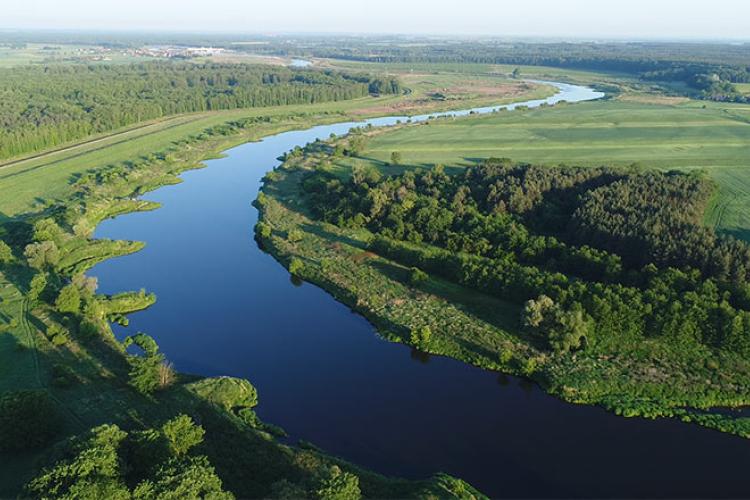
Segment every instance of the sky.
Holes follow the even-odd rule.
[[[0,0],[0,29],[122,30],[255,33],[381,33],[591,38],[647,38],[750,39],[750,0],[491,0],[81,0]]]

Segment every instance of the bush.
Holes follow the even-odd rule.
[[[289,231],[287,235],[287,240],[290,242],[295,243],[300,241],[303,239],[304,235],[302,231],[296,228],[294,228]]]
[[[272,229],[270,225],[266,223],[262,222],[258,222],[255,229],[257,234],[264,239],[270,238],[272,234]]]
[[[7,245],[4,241],[0,240],[0,264],[5,264],[10,262],[13,260],[13,256],[11,248]]]
[[[40,448],[50,443],[60,429],[61,425],[55,406],[48,394],[44,391],[16,391],[4,394],[0,399],[0,450],[21,451]]]
[[[165,423],[162,428],[162,431],[169,444],[170,451],[176,456],[181,456],[187,453],[193,447],[201,443],[205,433],[204,429],[200,426],[195,424],[189,416],[185,415],[181,415]]]
[[[30,300],[35,301],[42,295],[45,290],[47,286],[47,276],[45,272],[40,272],[33,276],[30,283],[29,288],[28,296]]]
[[[299,276],[302,271],[303,273],[304,267],[304,263],[301,259],[297,258],[293,258],[290,263],[289,268],[290,273],[295,276]]]
[[[412,329],[410,333],[410,340],[413,345],[421,349],[425,349],[428,347],[431,340],[432,333],[429,326],[424,326],[418,329]]]
[[[204,379],[187,385],[186,387],[200,398],[229,410],[235,408],[251,408],[257,405],[258,401],[258,397],[256,389],[249,381],[242,379],[230,377],[218,377]]]
[[[423,283],[427,281],[429,277],[428,274],[416,267],[412,267],[410,271],[409,281],[411,285],[415,286]]]
[[[81,306],[81,295],[79,289],[71,284],[64,287],[60,292],[55,302],[55,306],[60,313],[76,313],[80,312]]]
[[[361,498],[361,492],[359,486],[359,478],[355,475],[341,470],[338,466],[334,465],[327,472],[320,482],[318,487],[315,492],[315,498],[322,500],[356,500]]]
[[[400,165],[401,161],[402,161],[402,157],[401,153],[395,151],[391,153],[390,160],[391,165],[395,166]]]

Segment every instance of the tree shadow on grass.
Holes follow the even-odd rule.
[[[367,250],[367,245],[365,242],[343,235],[326,230],[322,227],[320,225],[308,223],[304,223],[301,228],[306,232],[320,237],[326,240],[343,244],[363,250]]]
[[[538,341],[520,331],[518,327],[518,318],[520,314],[520,307],[516,305],[448,281],[442,278],[432,275],[430,280],[418,285],[409,284],[410,269],[382,259],[372,260],[367,263],[389,278],[410,287],[414,290],[430,294],[444,300],[468,315],[501,329],[520,341],[539,347]],[[471,350],[477,350],[480,346],[466,342],[467,347],[471,346]],[[496,357],[496,353],[487,350],[485,354],[492,353],[492,358]]]

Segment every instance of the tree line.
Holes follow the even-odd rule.
[[[146,120],[181,113],[281,105],[304,104],[351,99],[373,94],[400,93],[402,88],[397,80],[389,78],[377,78],[364,74],[233,64],[148,63],[128,65],[76,65],[9,68],[0,73],[0,159],[45,148]]]
[[[523,326],[545,339],[554,350],[599,349],[604,352],[633,346],[645,338],[659,339],[674,349],[716,349],[743,356],[750,355],[750,246],[730,237],[722,237],[699,223],[715,186],[703,176],[606,168],[585,169],[573,168],[550,169],[492,159],[459,175],[447,175],[441,166],[427,171],[409,171],[397,176],[382,176],[375,168],[356,166],[350,179],[343,180],[321,170],[310,175],[303,182],[307,203],[316,217],[341,226],[366,227],[376,235],[371,244],[372,251],[402,263],[525,306]]]

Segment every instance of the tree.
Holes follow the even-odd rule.
[[[129,373],[129,384],[139,392],[147,396],[160,388],[161,380],[160,369],[165,360],[163,354],[155,354],[146,356],[131,356],[129,359],[131,365],[131,369]]]
[[[82,303],[80,291],[74,284],[69,284],[61,290],[55,302],[55,306],[58,311],[64,313],[72,313],[76,314],[80,312]]]
[[[390,164],[394,166],[400,165],[402,160],[402,156],[400,152],[395,151],[391,153],[390,158]]]
[[[121,460],[117,453],[127,434],[115,425],[103,425],[91,430],[88,439],[82,444],[82,448],[73,459],[59,461],[53,468],[43,471],[41,475],[31,481],[27,487],[28,492],[39,498],[90,498],[129,499],[130,495],[121,476]]]
[[[41,242],[44,241],[54,241],[64,233],[62,229],[52,218],[45,218],[35,222],[33,226],[33,234],[34,240]]]
[[[222,489],[222,482],[205,456],[198,456],[181,459],[172,459],[159,469],[154,479],[144,481],[134,489],[132,497],[137,500],[174,500],[208,498],[215,500],[230,500],[235,497]]]
[[[318,487],[315,492],[315,498],[322,500],[358,500],[361,496],[361,492],[359,486],[359,479],[356,475],[343,471],[337,466],[333,464],[324,475],[320,481]]]
[[[39,298],[46,288],[48,282],[47,278],[47,274],[43,272],[39,272],[32,277],[29,288],[28,296],[31,301],[35,301],[39,299]]]
[[[256,224],[256,232],[261,238],[266,239],[270,238],[272,234],[272,227],[266,223],[261,221]]]
[[[297,228],[292,228],[294,229],[289,230],[287,234],[287,240],[292,243],[295,243],[300,241],[304,238],[304,234],[301,230]]]
[[[421,284],[427,281],[429,277],[428,274],[416,267],[412,267],[410,271],[409,280],[410,284],[414,286]]]
[[[37,242],[27,245],[24,250],[24,254],[30,266],[39,270],[52,268],[59,262],[59,251],[57,245],[52,241],[44,241],[42,242]]]
[[[520,68],[516,67],[512,72],[512,78],[516,79],[520,77],[521,76],[521,72]]]
[[[413,345],[421,349],[425,349],[428,347],[431,340],[432,334],[430,327],[425,325],[419,328],[415,328],[411,330],[410,335],[410,340]]]
[[[7,264],[13,260],[13,256],[12,249],[4,241],[0,240],[0,264]]]
[[[128,434],[115,425],[104,425],[92,429],[85,439],[78,439],[70,451],[76,452],[72,458],[62,460],[30,482],[26,489],[28,496],[43,498],[100,498],[129,500],[134,499],[154,500],[206,498],[221,500],[234,498],[222,489],[222,482],[205,456],[188,456],[174,457],[159,451],[158,443],[162,438],[159,432],[152,429]],[[131,492],[128,486],[128,482],[139,481]]]
[[[305,267],[304,262],[300,259],[295,257],[290,261],[289,270],[290,273],[295,276],[299,276],[303,272]]]
[[[61,427],[61,420],[54,404],[46,391],[30,391],[23,391],[7,392],[0,397],[0,450],[21,451],[40,448],[48,444],[57,434]]]
[[[204,429],[200,426],[195,424],[189,416],[183,414],[176,417],[165,423],[162,427],[162,431],[169,444],[170,451],[176,456],[180,456],[184,455],[193,447],[201,443],[205,433]]]

